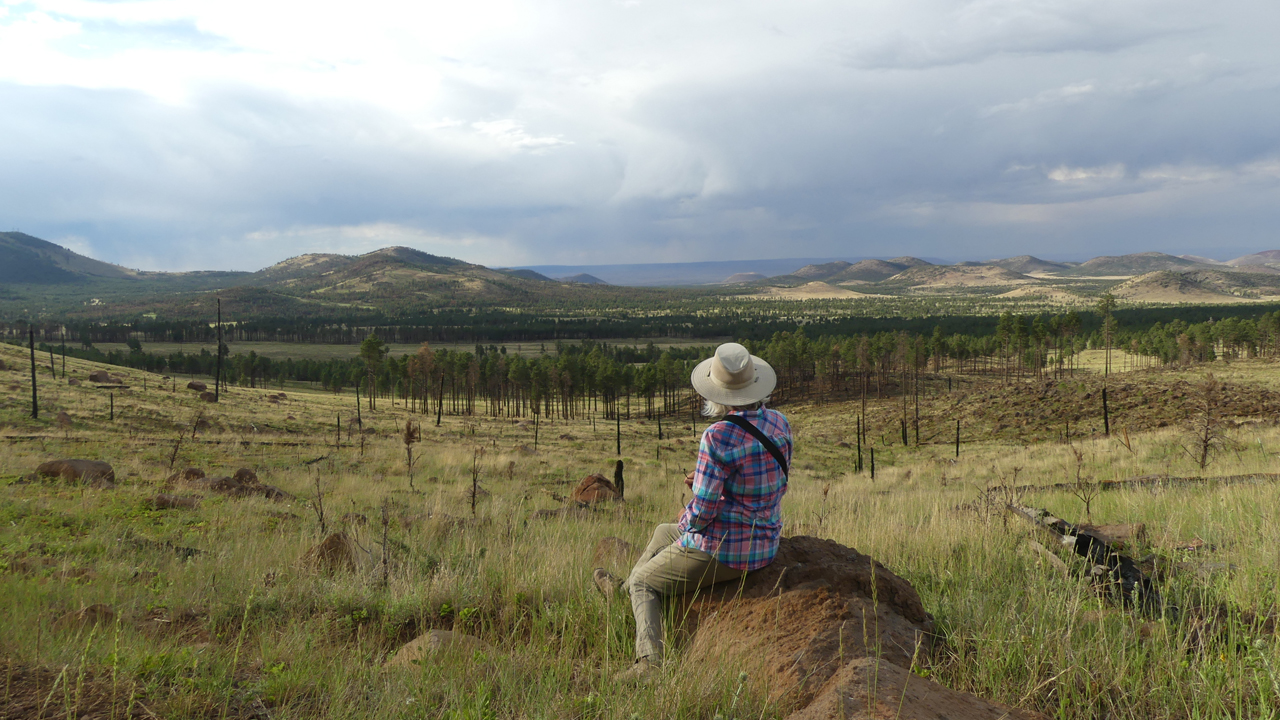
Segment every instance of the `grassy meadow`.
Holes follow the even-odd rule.
[[[682,474],[691,467],[703,421],[665,420],[661,442],[654,422],[622,422],[627,502],[586,512],[541,518],[587,473],[611,474],[616,457],[613,421],[518,421],[504,418],[411,416],[422,425],[410,476],[402,433],[408,412],[384,399],[362,412],[363,432],[353,431],[354,397],[289,388],[283,401],[267,398],[278,391],[232,388],[216,406],[139,371],[110,367],[130,388],[112,391],[51,378],[46,356],[38,368],[40,419],[30,420],[30,378],[25,350],[0,348],[0,490],[0,659],[6,667],[0,717],[435,718],[773,718],[788,714],[741,680],[738,667],[692,668],[674,651],[657,684],[637,690],[609,680],[633,659],[630,607],[599,596],[590,580],[593,547],[605,535],[643,546],[655,524],[675,517],[685,498]],[[854,404],[786,405],[797,438],[784,533],[825,536],[868,553],[914,584],[944,637],[940,652],[916,671],[956,689],[1061,718],[1275,717],[1280,711],[1280,658],[1273,623],[1280,581],[1280,486],[1272,482],[1215,482],[1097,492],[1087,506],[1093,523],[1146,523],[1132,554],[1165,568],[1157,585],[1170,610],[1146,616],[1094,591],[1066,552],[1067,574],[1029,545],[1048,537],[1002,508],[1013,499],[1080,523],[1087,519],[1082,493],[1048,486],[1161,473],[1176,477],[1222,477],[1276,472],[1280,433],[1271,417],[1228,419],[1224,450],[1203,470],[1184,453],[1187,420],[1109,438],[1085,428],[1069,444],[1047,436],[1034,441],[968,428],[957,459],[950,436],[903,448],[894,427],[871,433],[877,452],[877,477],[854,472]],[[294,497],[282,502],[208,494],[196,510],[153,510],[149,502],[172,472],[188,466],[225,476],[244,466]],[[104,490],[23,479],[41,462],[69,456],[112,462],[119,487]],[[1254,361],[1172,372],[1140,371],[1114,379],[1155,384],[1198,379],[1209,369],[1241,387],[1274,387],[1279,367]],[[383,665],[402,644],[435,627],[475,635],[484,649],[450,649],[406,668]],[[308,549],[339,528],[355,537],[364,558],[356,572],[316,573],[299,561]],[[952,410],[970,405],[976,384],[949,395],[930,395],[922,412],[944,427]],[[108,622],[78,625],[66,616],[98,604],[112,609]],[[872,400],[872,418],[891,417],[898,400]],[[67,359],[67,376],[84,380],[94,364]]]

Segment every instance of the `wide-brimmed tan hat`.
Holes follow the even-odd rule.
[[[691,380],[694,389],[705,399],[727,406],[742,406],[751,405],[767,398],[776,386],[776,374],[769,364],[758,357],[751,355],[745,347],[736,343],[725,343],[717,348],[714,356],[698,364],[692,373]]]

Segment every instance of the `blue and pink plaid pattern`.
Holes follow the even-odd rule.
[[[678,520],[678,528],[683,534],[679,542],[680,546],[702,550],[731,568],[750,571],[768,565],[776,555],[782,528],[780,504],[787,487],[787,477],[773,456],[747,432],[727,422],[718,422],[707,428],[702,437],[693,487],[694,496]],[[790,464],[792,448],[791,432],[786,418],[779,411],[767,410],[733,413],[746,418],[779,446]]]

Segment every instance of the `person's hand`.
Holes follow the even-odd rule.
[[[686,475],[684,481],[687,487],[692,490],[693,485],[695,476],[695,471],[689,471]]]

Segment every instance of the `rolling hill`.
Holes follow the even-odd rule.
[[[834,282],[879,282],[887,279],[907,269],[909,265],[874,259],[867,259],[849,266],[830,279]]]
[[[130,269],[85,257],[56,244],[19,232],[2,232],[0,236],[0,282],[35,284],[68,283],[80,281],[89,278],[137,278],[139,273]]]
[[[580,273],[566,277],[558,278],[558,281],[564,283],[571,283],[593,285],[609,285],[606,281],[587,273]]]
[[[1204,267],[1200,263],[1160,252],[1145,252],[1119,256],[1102,256],[1091,259],[1072,269],[1062,272],[1061,275],[1102,277],[1131,276],[1167,270],[1186,270]]]
[[[969,266],[954,266],[923,265],[909,268],[885,281],[885,284],[899,285],[923,290],[1012,286],[1038,283],[1034,278],[1002,268],[985,265]]]
[[[1039,273],[1059,273],[1069,270],[1072,266],[1062,263],[1048,261],[1029,255],[1024,255],[1016,257],[991,261],[987,264],[1003,268],[1020,274]]]
[[[1240,257],[1226,262],[1225,264],[1237,267],[1251,265],[1257,265],[1280,264],[1280,250],[1269,250]]]

